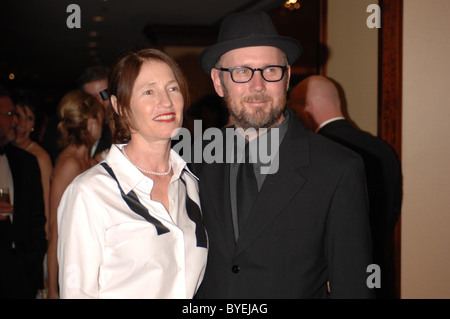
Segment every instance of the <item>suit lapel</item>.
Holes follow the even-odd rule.
[[[209,211],[210,217],[215,219],[213,224],[218,226],[213,231],[224,239],[215,241],[221,246],[222,250],[228,250],[229,254],[233,252],[235,247],[234,231],[231,212],[230,191],[230,182],[229,178],[230,170],[230,166],[223,164],[210,164],[204,166],[205,171],[203,175],[205,185],[204,190],[209,191],[205,194],[201,194],[201,196],[207,196],[212,208]],[[223,183],[222,187],[218,187],[218,183]],[[217,191],[219,189],[222,191]]]
[[[307,179],[299,173],[298,168],[309,166],[309,140],[305,129],[298,123],[294,119],[294,115],[291,115],[288,129],[280,147],[279,156],[280,163],[278,172],[267,176],[254,205],[251,213],[240,235],[236,246],[235,257],[242,253],[249,244],[254,241],[265,228],[279,215],[292,199],[301,189]]]

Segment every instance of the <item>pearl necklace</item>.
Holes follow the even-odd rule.
[[[152,174],[155,175],[160,176],[164,176],[170,174],[172,167],[170,161],[169,162],[169,168],[167,172],[155,172],[148,170],[142,168],[133,163],[129,158],[126,153],[124,147],[119,149],[121,150],[121,151],[130,163],[134,165],[137,169],[144,173]]]
[[[31,142],[25,149],[27,151],[29,151],[35,144],[35,142]]]

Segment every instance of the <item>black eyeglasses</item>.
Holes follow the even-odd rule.
[[[13,111],[8,111],[10,112],[0,112],[0,114],[5,115],[11,118],[11,117],[16,116],[17,116],[17,113]]]
[[[282,79],[287,68],[287,66],[270,65],[262,68],[257,68],[253,69],[249,67],[241,66],[230,68],[218,68],[218,70],[230,72],[231,78],[233,82],[238,83],[246,83],[250,81],[253,77],[255,71],[260,71],[262,76],[265,81],[270,82],[277,82]]]

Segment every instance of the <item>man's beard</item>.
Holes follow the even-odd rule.
[[[0,137],[0,146],[5,146],[10,143],[11,143],[15,140],[16,136],[16,133],[15,128],[11,128],[1,139]]]
[[[243,103],[248,102],[260,101],[272,103],[275,101],[270,97],[262,93],[253,95],[249,97],[242,99],[239,101],[233,101],[228,92],[225,86],[223,86],[224,92],[224,98],[227,104],[230,113],[233,118],[236,127],[240,127],[244,129],[253,128],[255,129],[264,128],[270,129],[277,123],[283,114],[283,112],[286,102],[286,95],[284,94],[280,97],[278,105],[272,105],[270,109],[257,109],[250,113],[243,105]]]

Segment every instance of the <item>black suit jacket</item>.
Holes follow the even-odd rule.
[[[14,203],[13,224],[8,221],[0,221],[0,293],[3,298],[24,298],[28,297],[33,298],[38,288],[42,288],[43,282],[43,260],[47,246],[45,231],[45,217],[40,170],[36,159],[32,154],[11,145],[7,145],[5,151],[12,175],[14,186]],[[16,249],[11,249],[13,241]]]
[[[393,252],[393,244],[392,240],[393,230],[398,220],[401,211],[402,193],[402,177],[401,166],[397,155],[391,147],[382,140],[358,129],[346,120],[338,120],[330,123],[321,128],[318,133],[331,139],[353,150],[362,156],[365,165],[370,207],[369,211],[373,243],[373,261],[381,267],[381,289],[377,289],[377,296],[383,298],[391,298],[395,296],[395,282],[392,256]]]
[[[193,169],[199,178],[200,195],[205,224],[210,240],[208,263],[204,279],[196,297],[201,298],[364,298],[373,296],[366,284],[367,267],[371,262],[371,246],[364,167],[359,155],[325,138],[307,131],[291,112],[286,134],[280,146],[280,161],[278,173],[267,176],[250,215],[237,242],[235,242],[231,214],[229,186],[229,173],[230,165],[217,163],[209,164],[193,164]],[[331,293],[327,294],[327,281],[331,282]]]
[[[104,124],[102,128],[102,135],[100,139],[94,152],[93,157],[105,150],[110,148],[111,147],[112,139],[112,133],[109,126],[105,124]]]
[[[365,166],[370,202],[371,212],[377,212],[373,218],[378,218],[377,223],[382,224],[385,229],[393,229],[397,223],[401,209],[402,195],[402,177],[401,166],[397,155],[393,149],[386,143],[382,140],[356,128],[352,124],[346,120],[338,120],[330,123],[321,128],[318,133],[331,139],[353,150],[362,156]]]

